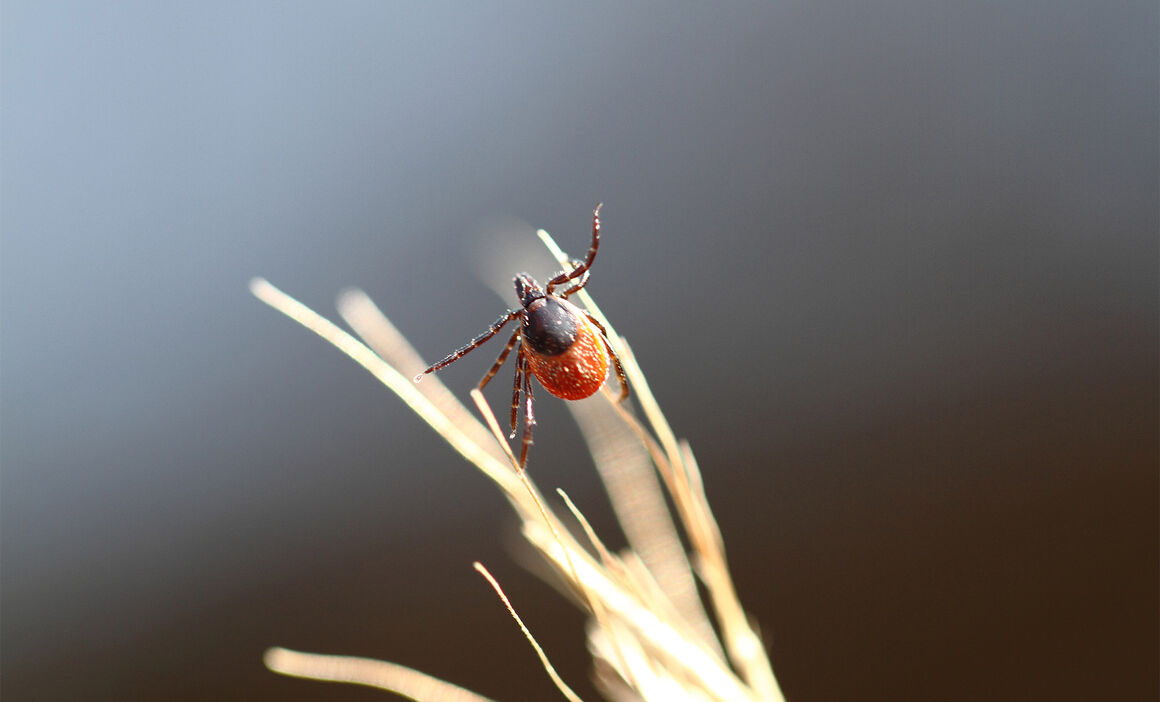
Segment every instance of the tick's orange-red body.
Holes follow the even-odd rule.
[[[502,314],[489,329],[416,376],[415,381],[452,363],[490,339],[512,320],[520,319],[520,327],[513,332],[506,346],[478,386],[481,391],[494,376],[514,348],[518,347],[510,418],[512,433],[514,439],[520,395],[526,399],[523,444],[518,465],[523,468],[532,439],[532,428],[535,424],[532,401],[532,375],[552,395],[567,400],[577,400],[589,397],[603,386],[611,363],[615,367],[621,386],[621,401],[629,395],[628,383],[619,360],[609,343],[603,326],[588,313],[568,302],[567,298],[587,285],[590,268],[598,249],[600,225],[598,204],[593,214],[592,242],[585,262],[573,261],[573,268],[554,276],[543,289],[529,274],[521,273],[513,280],[520,307]],[[557,294],[556,287],[569,285]]]
[[[601,333],[572,305],[565,303],[574,316],[576,323],[576,334],[570,346],[560,354],[546,355],[533,351],[527,352],[527,362],[531,371],[549,393],[564,400],[578,400],[591,396],[603,386],[607,376],[610,362]]]

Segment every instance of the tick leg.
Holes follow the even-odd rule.
[[[516,427],[523,372],[524,374],[525,353],[522,345],[517,354],[516,366],[514,378],[512,400],[510,412],[510,430],[509,439],[514,439],[516,434]]]
[[[511,336],[507,344],[489,371],[481,380],[478,387],[481,391],[487,385],[496,374],[504,362],[519,339],[520,330],[518,327]]]
[[[526,401],[524,421],[524,427],[519,465],[522,472],[525,467],[529,448],[532,443],[532,430],[536,423],[533,411],[533,395],[530,370],[525,367],[523,377],[524,392]],[[525,357],[524,362],[525,366],[527,362]]]
[[[421,373],[415,376],[415,382],[420,381],[423,375],[436,371],[454,362],[490,339],[504,326],[522,313],[522,310],[510,310],[496,320],[489,329],[473,339],[467,344],[453,352],[440,361],[429,367]]]
[[[626,399],[629,395],[629,387],[627,379],[618,355],[609,342],[607,335],[607,331],[600,322],[595,319],[592,315],[585,310],[581,310],[590,322],[596,326],[601,332],[601,339],[605,347],[612,358],[618,379],[621,386],[621,393],[618,399],[618,402]]]
[[[599,213],[603,203],[596,205],[593,216],[592,241],[585,262],[569,272],[559,274],[547,283],[545,292],[551,296],[555,287],[580,277],[586,273],[592,264],[596,255],[599,244],[600,221]]]
[[[591,273],[587,270],[577,283],[563,292],[557,294],[557,296],[565,299],[583,288],[588,282]],[[578,267],[582,265],[582,262],[577,259],[573,259],[572,262],[573,267]]]

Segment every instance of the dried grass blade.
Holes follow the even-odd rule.
[[[255,277],[250,284],[251,292],[259,299],[325,339],[364,368],[395,393],[418,415],[469,461],[502,487],[510,485],[516,480],[491,454],[491,450],[476,443],[424,395],[415,388],[412,379],[405,376],[348,333],[263,279]]]
[[[754,699],[749,689],[715,655],[696,640],[683,636],[680,631],[645,606],[634,596],[612,581],[604,571],[587,559],[574,559],[577,576],[592,596],[598,598],[613,617],[632,629],[636,637],[670,664],[695,681],[716,699],[739,702],[750,702]],[[537,523],[524,522],[524,536],[547,556],[557,563],[557,568],[563,570],[566,566],[566,556],[550,533]]]
[[[604,569],[612,578],[625,572],[619,561],[611,554],[597,535],[591,525],[564,490],[558,488],[557,492],[564,501],[569,510],[581,526],[590,542],[599,554]],[[600,599],[585,590],[592,611],[596,626],[609,631],[613,625]],[[619,666],[626,681],[634,687],[639,687],[633,671],[629,666],[620,648],[619,638],[612,637],[613,660]]]
[[[272,671],[285,675],[316,680],[359,684],[384,690],[407,697],[418,702],[495,702],[490,699],[455,685],[404,666],[366,658],[305,653],[278,647],[267,650],[264,656],[265,665]]]
[[[694,635],[724,658],[724,654],[701,600],[692,569],[647,451],[637,436],[607,403],[570,403],[569,408],[578,422],[630,547],[644,564],[680,618]]]
[[[426,368],[427,364],[416,350],[362,290],[352,288],[344,291],[338,296],[337,307],[339,314],[373,351],[407,377],[413,377]],[[437,374],[431,374],[416,386],[448,419],[466,433],[477,445],[491,449],[494,458],[502,461],[503,457],[498,448],[493,446],[488,431],[446,386]]]
[[[726,558],[723,539],[704,492],[700,479],[700,472],[688,442],[681,441],[683,464],[687,466],[688,474],[695,479],[689,481],[693,498],[691,502],[696,508],[696,520],[705,545],[701,553],[701,573],[722,630],[722,636],[732,660],[744,679],[756,690],[761,699],[773,702],[784,702],[784,697],[772,669],[772,665],[759,635],[754,631],[737,595]]]

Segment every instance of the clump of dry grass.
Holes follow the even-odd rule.
[[[260,278],[252,280],[250,290],[260,299],[324,338],[372,373],[502,491],[520,518],[524,536],[589,614],[587,634],[597,685],[609,700],[783,701],[765,650],[739,602],[728,569],[721,535],[708,503],[700,473],[688,443],[677,438],[659,409],[632,351],[584,290],[576,296],[607,329],[610,341],[619,354],[648,426],[606,388],[599,398],[568,404],[578,420],[629,546],[617,554],[607,549],[569,498],[558,490],[569,513],[555,514],[513,456],[489,406],[477,390],[471,395],[484,420],[483,424],[434,376],[417,385],[411,379],[428,365],[362,291],[345,291],[337,301],[340,313],[362,342]],[[423,702],[449,701],[478,702],[488,699],[403,666],[369,659],[302,653],[274,647],[264,655],[267,667],[285,675],[355,683],[381,688]],[[493,578],[478,562],[474,567],[487,579],[519,624],[564,698],[580,699],[558,675]],[[539,234],[561,265],[568,266],[568,258],[542,229]],[[703,583],[716,628],[697,589],[696,578]],[[579,525],[582,541],[565,525],[568,519]],[[682,529],[691,547],[687,553],[677,530]],[[675,508],[675,519],[666,502],[665,490]]]

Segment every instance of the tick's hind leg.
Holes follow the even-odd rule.
[[[609,341],[606,330],[601,323],[585,310],[582,310],[587,319],[601,332],[601,339],[613,362],[617,377],[621,387],[621,393],[617,402],[625,400],[628,397],[630,392],[627,378],[622,366],[621,360]]]
[[[510,430],[509,439],[514,439],[516,434],[516,427],[519,401],[522,384],[522,376],[524,372],[525,354],[522,344],[518,354],[517,352],[516,367],[514,376],[512,400],[510,411]]]
[[[521,472],[525,467],[529,448],[532,443],[532,432],[536,422],[533,411],[533,395],[531,379],[532,373],[526,366],[526,357],[522,359],[524,364],[523,374],[523,385],[526,404],[524,416],[524,425],[519,465]]]

